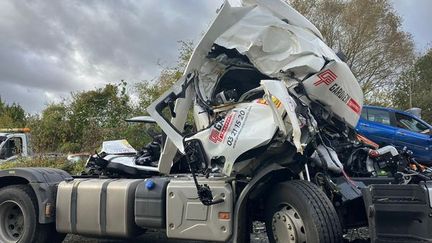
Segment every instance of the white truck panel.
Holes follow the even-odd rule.
[[[210,186],[214,198],[218,199],[223,198],[225,202],[209,206],[203,205],[198,198],[197,191],[194,182],[191,178],[186,177],[171,180],[167,189],[167,218],[166,225],[168,238],[174,238],[194,240],[219,241],[226,241],[232,235],[232,224],[234,197],[230,184],[226,183],[224,178],[214,179],[208,179],[202,178],[198,180],[200,184],[206,184]],[[220,219],[219,213],[229,214],[229,219]]]

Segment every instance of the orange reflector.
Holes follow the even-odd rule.
[[[228,212],[219,212],[218,217],[219,215],[219,219],[225,220],[229,220],[230,218],[230,213]]]
[[[49,217],[53,216],[54,208],[52,204],[50,203],[46,203],[45,208],[45,217]]]

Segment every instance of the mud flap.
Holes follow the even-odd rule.
[[[370,238],[372,243],[377,242],[432,242],[432,210],[431,205],[432,185],[432,181],[415,185],[372,185],[362,190],[367,215],[369,224],[369,230]]]

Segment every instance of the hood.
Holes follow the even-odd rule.
[[[240,53],[245,54],[260,71],[268,75],[275,74],[275,69],[271,70],[261,63],[268,61],[277,62],[284,61],[284,65],[280,64],[278,68],[287,72],[290,68],[302,66],[310,66],[312,70],[316,70],[318,60],[311,61],[303,60],[313,64],[307,64],[295,63],[298,58],[312,57],[315,59],[322,59],[322,56],[333,59],[337,58],[332,50],[325,45],[322,41],[322,36],[318,29],[308,20],[285,2],[278,0],[250,0],[242,2],[242,7],[232,7],[227,0],[225,1],[219,11],[217,16],[209,28],[196,47],[186,68],[185,73],[189,73],[199,69],[201,65],[205,62],[205,58],[210,51],[214,43],[222,46],[228,49],[237,49]]]
[[[198,72],[201,80],[199,88],[204,97],[209,98],[216,84],[218,76],[227,66],[221,67],[217,60],[208,60],[208,56],[215,44],[229,50],[234,50],[247,57],[251,64],[258,70],[269,77],[281,80],[286,80],[288,75],[292,75],[296,80],[302,80],[307,76],[319,72],[328,60],[334,60],[341,62],[332,49],[327,46],[322,40],[322,35],[315,26],[288,4],[279,0],[250,0],[242,2],[242,7],[232,7],[226,0],[221,7],[217,16],[206,33],[196,47],[186,68],[185,73]]]

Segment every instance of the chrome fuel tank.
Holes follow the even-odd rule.
[[[95,236],[130,237],[140,232],[134,221],[134,206],[135,192],[138,185],[145,181],[140,179],[76,179],[68,182],[62,182],[58,185],[56,208],[56,228],[58,232],[65,233],[70,233]]]

